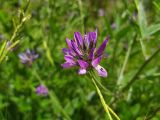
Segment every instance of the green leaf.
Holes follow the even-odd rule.
[[[141,107],[139,103],[138,103],[134,105],[131,109],[132,114],[135,116],[137,116],[137,115],[139,112]]]
[[[146,30],[146,32],[145,37],[149,36],[159,31],[160,29],[160,24],[152,24],[154,25],[150,25]]]
[[[146,17],[143,6],[141,1],[137,0],[135,0],[135,2],[138,12],[138,21],[141,33],[142,39],[145,35],[145,34],[147,26],[147,22]]]
[[[153,3],[160,12],[160,2],[156,1],[153,2]]]

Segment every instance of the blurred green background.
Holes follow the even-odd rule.
[[[64,61],[62,50],[66,45],[65,38],[73,38],[74,31],[78,31],[84,34],[85,32],[94,31],[97,27],[98,31],[98,47],[108,34],[111,36],[105,51],[108,57],[102,60],[101,64],[108,72],[108,78],[99,78],[99,80],[107,89],[111,91],[111,94],[106,94],[103,89],[101,89],[106,101],[114,110],[122,120],[160,120],[160,57],[159,50],[153,57],[153,55],[160,47],[160,0],[154,0],[96,0],[30,0],[30,4],[25,12],[25,15],[31,14],[31,17],[18,32],[16,39],[20,41],[18,49],[8,53],[4,60],[0,65],[0,120],[66,120],[68,115],[73,120],[108,120],[105,112],[100,102],[99,98],[91,81],[87,76],[79,76],[77,73],[77,68],[66,70],[62,69],[61,65]],[[25,10],[27,4],[27,0],[0,0],[0,44],[11,38],[14,30],[13,19],[18,25],[19,19],[19,10]],[[21,64],[17,54],[25,51],[27,48],[34,50],[40,55],[38,59],[34,61],[33,65],[30,67]],[[44,82],[51,93],[47,96],[38,96],[35,91],[35,88],[40,84],[39,80]],[[134,82],[119,96],[116,94],[119,89],[127,85],[130,80]],[[116,100],[113,103],[111,102],[115,96]]]

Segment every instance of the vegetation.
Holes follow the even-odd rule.
[[[160,120],[160,61],[160,1],[158,0],[42,0],[1,0],[0,5],[0,120],[105,120],[116,119],[116,113],[121,120]],[[61,64],[65,62],[62,48],[66,48],[66,38],[70,39],[74,38],[74,32],[79,31],[83,35],[87,32],[98,30],[97,48],[109,34],[110,38],[105,49],[104,58],[100,63],[108,72],[108,77],[100,77],[95,73],[88,78],[89,74],[85,75],[78,75],[76,67],[68,70],[62,68]],[[36,56],[34,60],[30,61],[30,64],[23,64],[19,56],[20,54],[24,54],[27,49],[34,51]],[[37,94],[36,88],[40,85],[46,86],[45,95]],[[110,110],[107,115],[105,111]],[[105,107],[109,109],[104,110]]]

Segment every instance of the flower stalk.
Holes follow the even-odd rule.
[[[111,117],[111,113],[117,120],[121,120],[120,119],[116,113],[109,107],[105,101],[100,89],[99,88],[96,82],[97,81],[94,76],[93,73],[89,72],[90,77],[92,77],[92,81],[94,85],[99,96],[101,102],[105,111],[107,114],[109,118],[109,120],[113,120],[112,115]]]
[[[10,40],[3,42],[5,43],[1,46],[0,51],[0,64],[1,64],[3,60],[4,60],[7,55],[9,51],[19,44],[20,40],[16,40],[17,35],[20,30],[25,22],[30,19],[31,15],[30,14],[25,16],[23,11],[20,11],[21,14],[23,14],[23,17],[19,24],[17,26],[15,25],[15,21],[13,21],[13,23],[15,27],[15,28],[11,37]],[[7,43],[12,43],[12,46],[11,44],[8,48]]]

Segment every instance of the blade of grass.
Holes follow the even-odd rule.
[[[54,62],[52,58],[51,53],[46,41],[43,41],[43,45],[45,50],[46,50],[46,55],[48,59],[48,61],[52,64],[50,65],[54,66]]]
[[[82,29],[82,33],[84,33],[84,21],[83,8],[82,1],[80,0],[78,0],[79,9],[80,11],[81,23]]]
[[[141,34],[140,43],[143,55],[145,59],[148,59],[148,56],[146,51],[146,47],[144,43],[143,42],[144,38],[145,39],[147,27],[147,21],[143,6],[141,1],[137,0],[135,0],[135,4],[138,11],[138,23],[140,30]]]
[[[144,43],[142,38],[139,39],[142,50],[143,55],[145,59],[146,60],[147,60],[149,56],[148,56],[146,47]]]
[[[137,0],[135,0],[136,7],[138,11],[138,22],[140,29],[142,38],[146,37],[145,36],[146,31],[147,27],[147,22],[146,17],[143,6],[141,1]]]
[[[154,25],[150,25],[147,29],[146,32],[146,36],[144,37],[147,37],[159,31],[160,29],[160,24],[152,24]]]
[[[160,48],[156,50],[153,54],[153,55],[148,58],[141,66],[137,71],[130,81],[128,83],[122,90],[122,92],[128,90],[133,83],[137,80],[139,79],[136,79],[142,71],[150,62],[160,51]]]
[[[153,1],[153,3],[160,12],[160,1],[159,3],[155,1]]]
[[[121,96],[124,92],[128,90],[134,82],[138,80],[137,78],[145,67],[149,64],[152,59],[160,52],[160,48],[156,50],[152,55],[152,56],[149,57],[140,67],[131,79],[123,88],[119,89],[111,100],[110,103],[111,105],[116,101],[117,97],[117,96]]]
[[[118,86],[121,85],[123,78],[123,76],[126,66],[127,65],[130,54],[133,44],[136,38],[136,34],[135,37],[130,41],[128,50],[127,50],[124,62],[120,71],[119,78],[118,76],[117,84]]]

